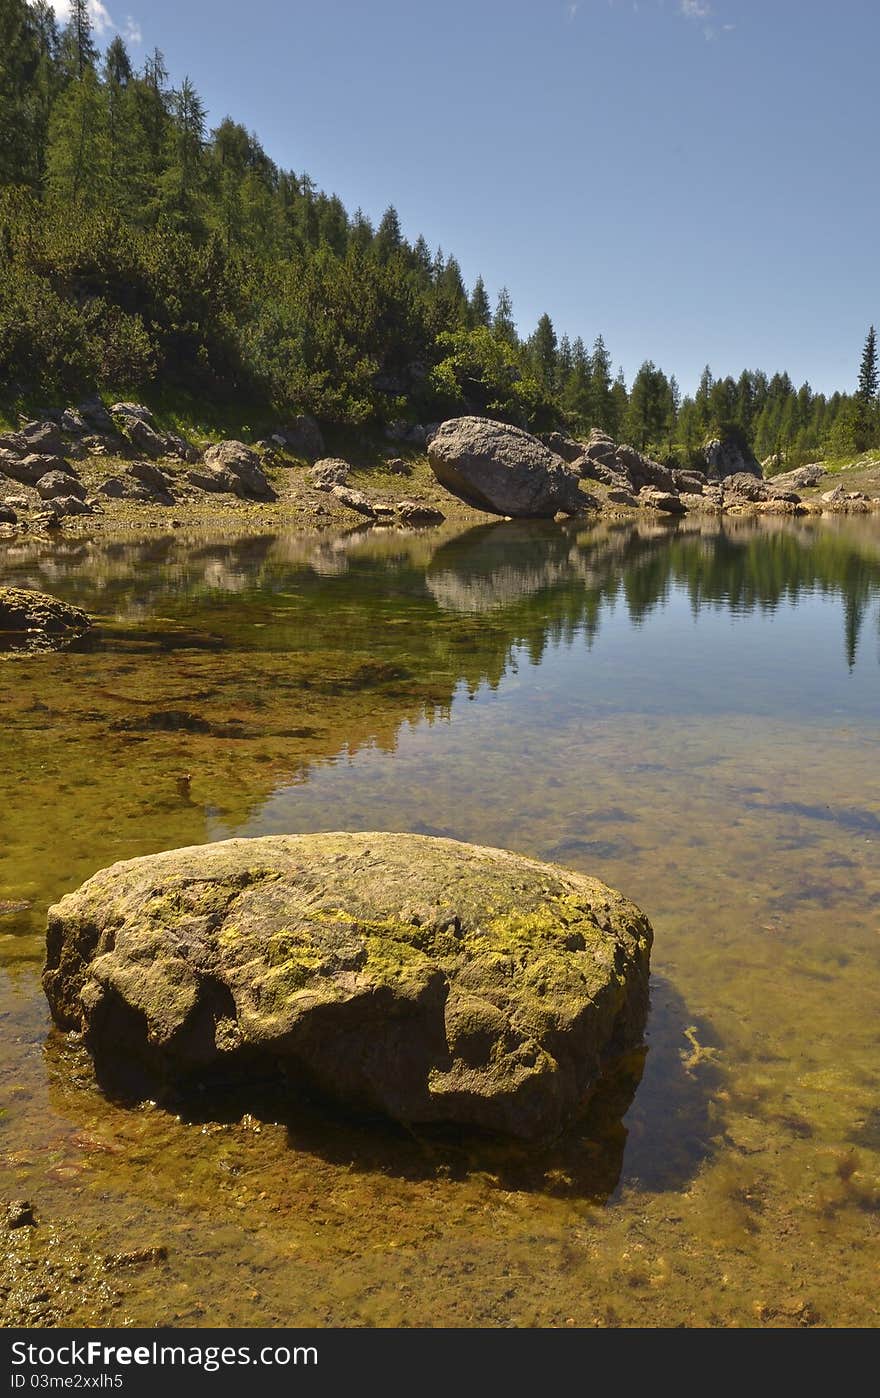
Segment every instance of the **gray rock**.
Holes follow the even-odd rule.
[[[57,472],[73,477],[77,476],[75,470],[64,458],[31,453],[18,459],[4,460],[2,464],[4,472],[21,484],[35,486],[40,478],[51,472]]]
[[[724,499],[725,503],[736,503],[749,502],[754,503],[768,499],[768,488],[765,482],[751,474],[742,472],[725,477],[722,482]]]
[[[577,441],[560,432],[553,432],[542,436],[541,440],[552,452],[570,464],[577,462],[585,453],[584,444]]]
[[[150,427],[155,426],[152,412],[144,405],[131,402],[118,402],[110,406],[110,414],[121,416],[126,419],[131,418],[138,420]]]
[[[165,499],[170,499],[169,480],[166,474],[151,461],[137,461],[130,464],[126,470],[126,475],[134,480],[155,496]]]
[[[682,493],[702,495],[708,479],[703,473],[681,469],[683,470],[673,470],[672,473],[675,489]]]
[[[713,439],[706,443],[703,452],[707,465],[707,474],[716,479],[722,479],[734,475],[748,474],[760,478],[762,477],[762,468],[743,440],[736,435],[721,439]]]
[[[676,489],[673,473],[670,469],[647,457],[630,445],[622,444],[616,448],[615,458],[618,471],[625,475],[632,488],[637,491],[646,486],[653,486],[663,492],[675,493]]]
[[[376,505],[362,491],[342,485],[335,485],[330,488],[330,493],[346,507],[367,517],[375,517],[379,512]]]
[[[314,460],[323,456],[325,451],[324,440],[318,423],[311,415],[303,414],[296,417],[276,433],[285,447],[294,455],[305,459]]]
[[[89,515],[93,513],[92,507],[84,500],[74,495],[56,496],[47,502],[48,511],[59,521],[70,516]]]
[[[107,479],[98,487],[99,494],[109,499],[116,499],[125,500],[135,503],[155,503],[154,493],[126,472]]]
[[[512,517],[553,517],[559,512],[574,514],[582,513],[585,503],[579,489],[579,477],[570,467],[532,435],[518,428],[481,417],[467,416],[444,422],[429,442],[429,463],[439,482],[454,495],[477,508]]]
[[[316,462],[307,473],[310,483],[318,489],[327,492],[337,485],[343,486],[347,484],[351,468],[343,459],[325,458]]]
[[[77,411],[93,431],[99,435],[114,434],[116,430],[114,421],[100,397],[94,396],[85,400],[78,405]]]
[[[61,413],[60,424],[63,431],[74,436],[83,436],[89,433],[89,425],[84,417],[76,408],[68,407]]]
[[[413,500],[404,500],[397,503],[396,508],[397,515],[402,523],[409,526],[415,526],[438,525],[445,520],[444,514],[438,509],[425,503]]]
[[[0,523],[5,524],[16,524],[18,518],[14,510],[9,506],[4,503],[0,503]]]
[[[164,433],[165,454],[187,462],[197,462],[199,455],[197,448],[184,437],[173,433]]]
[[[34,1207],[28,1200],[13,1200],[7,1204],[5,1212],[5,1222],[8,1229],[12,1230],[22,1227],[37,1227],[37,1222]]]
[[[644,487],[639,491],[638,500],[638,505],[674,515],[684,513],[686,508],[677,493],[662,490],[655,486],[649,485]]]
[[[614,486],[607,490],[605,499],[611,503],[628,506],[635,506],[637,502],[636,498],[628,487]]]
[[[204,462],[210,474],[217,474],[224,480],[231,480],[233,484],[220,486],[244,498],[274,498],[274,493],[260,463],[260,459],[256,452],[237,440],[225,440],[210,447],[205,451]]]
[[[25,440],[25,452],[49,456],[64,456],[66,452],[65,442],[59,426],[51,420],[29,422],[19,429],[18,435]]]
[[[181,1093],[210,1082],[306,1084],[333,1100],[407,1123],[448,1122],[537,1140],[553,1136],[585,1107],[607,1057],[639,1042],[646,1014],[651,928],[643,914],[619,893],[584,875],[502,851],[413,835],[336,833],[226,841],[130,860],[103,870],[49,911],[44,986],[56,1023],[82,1033],[107,1084],[135,1070],[143,1092],[170,1087]]]
[[[770,482],[771,486],[775,489],[791,490],[796,492],[814,487],[828,474],[826,469],[821,463],[810,463],[794,470],[773,476]]]
[[[235,493],[236,480],[232,473],[221,468],[203,469],[194,469],[187,472],[185,478],[188,483],[201,490],[218,493]]]
[[[119,421],[126,436],[133,446],[155,459],[163,456],[167,453],[168,445],[165,436],[155,431],[153,427],[138,417],[132,416],[120,417]]]
[[[53,470],[40,477],[36,483],[36,489],[42,500],[66,497],[74,497],[84,501],[87,492],[81,482],[64,472]]]

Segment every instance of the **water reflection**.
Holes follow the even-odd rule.
[[[875,520],[729,521],[633,528],[500,524],[463,532],[360,530],[341,537],[208,537],[185,530],[148,538],[14,543],[0,552],[0,580],[53,592],[101,618],[88,648],[0,663],[0,1006],[5,1036],[0,1194],[36,1198],[42,1211],[98,1238],[104,1252],[130,1246],[132,1209],[144,1212],[144,1245],[177,1238],[163,1283],[127,1281],[127,1313],[141,1323],[201,1323],[195,1296],[210,1290],[224,1324],[594,1323],[610,1303],[620,1323],[752,1323],[785,1258],[830,1323],[872,1324],[865,1221],[877,1200],[877,910],[880,905],[876,618],[880,596],[880,531]],[[47,904],[112,860],[228,835],[325,828],[407,829],[494,844],[567,863],[621,887],[649,913],[656,931],[647,1047],[605,1082],[584,1125],[544,1159],[347,1123],[318,1109],[191,1123],[157,1111],[125,1111],[100,1095],[83,1052],[51,1035],[38,982]],[[584,1202],[603,1202],[601,1230]]]

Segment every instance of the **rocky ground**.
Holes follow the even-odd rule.
[[[624,516],[635,510],[670,516],[699,511],[712,514],[797,514],[869,512],[880,498],[880,462],[864,461],[832,474],[819,464],[764,480],[759,465],[734,444],[718,441],[706,444],[706,471],[673,470],[595,430],[586,442],[551,433],[541,442],[518,430],[472,418],[453,419],[430,439],[424,428],[390,430],[383,444],[367,443],[344,459],[328,448],[317,422],[305,415],[257,442],[195,442],[161,429],[148,409],[136,403],[105,404],[97,397],[74,408],[53,411],[0,436],[0,538],[21,532],[81,534],[122,527],[151,528],[199,524],[278,528],[338,529],[366,524],[420,528],[450,519],[465,522],[500,512],[529,513],[518,503],[535,495],[535,476],[562,477],[569,490],[553,487],[564,511]],[[497,499],[466,484],[475,464],[455,451],[473,446],[471,439],[479,426],[488,427],[502,466],[523,478]],[[515,448],[516,461],[505,459],[506,447]],[[435,443],[446,442],[443,457]]]

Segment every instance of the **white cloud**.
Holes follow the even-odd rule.
[[[119,31],[119,29],[102,0],[88,0],[89,13],[95,33],[100,37]],[[128,15],[123,31],[124,37],[133,44],[139,44],[142,39],[141,29],[137,21]],[[53,7],[57,18],[62,24],[69,19],[71,7],[70,0],[54,0]]]
[[[680,0],[679,8],[681,13],[687,18],[696,19],[705,19],[711,14],[711,6],[708,0]]]
[[[572,23],[575,19],[579,9],[579,0],[572,0],[572,2],[567,5],[566,10],[568,21]]]

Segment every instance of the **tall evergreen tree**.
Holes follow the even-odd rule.
[[[55,104],[50,122],[47,170],[49,192],[56,205],[98,207],[109,195],[110,153],[106,94],[92,65],[87,65],[79,77],[70,82]]]
[[[513,305],[511,296],[507,288],[502,286],[498,294],[492,321],[492,329],[495,336],[511,345],[515,345],[517,341],[516,330],[513,318]]]
[[[173,221],[184,227],[194,227],[198,221],[199,201],[205,174],[202,158],[205,145],[205,112],[204,105],[189,78],[185,77],[181,87],[171,94],[171,122],[168,135],[165,166],[160,181],[160,191],[163,213]]]
[[[591,388],[590,394],[593,420],[591,425],[613,434],[614,429],[619,425],[619,416],[613,400],[613,388],[611,372],[611,359],[601,333],[594,342],[590,366]]]
[[[35,183],[35,167],[31,147],[33,136],[29,96],[29,86],[37,65],[37,46],[27,7],[23,0],[5,0],[0,7],[0,180],[4,183]]]
[[[96,66],[98,58],[98,51],[93,38],[92,24],[88,6],[88,0],[70,0],[70,16],[62,37],[62,62],[70,77],[82,78],[87,68]]]
[[[488,328],[491,324],[492,318],[490,302],[486,291],[482,276],[478,276],[474,285],[469,304],[470,324],[474,327],[482,326]]]
[[[859,373],[857,392],[858,397],[865,403],[870,403],[877,399],[880,380],[878,376],[878,366],[876,334],[873,324],[869,329],[864,346]]]
[[[529,349],[536,378],[541,387],[546,394],[551,395],[556,391],[557,360],[558,341],[550,315],[545,312],[540,318],[529,344]]]
[[[395,253],[400,250],[403,244],[403,240],[398,213],[393,205],[389,205],[382,217],[375,236],[374,246],[376,254],[381,261],[386,261]]]

